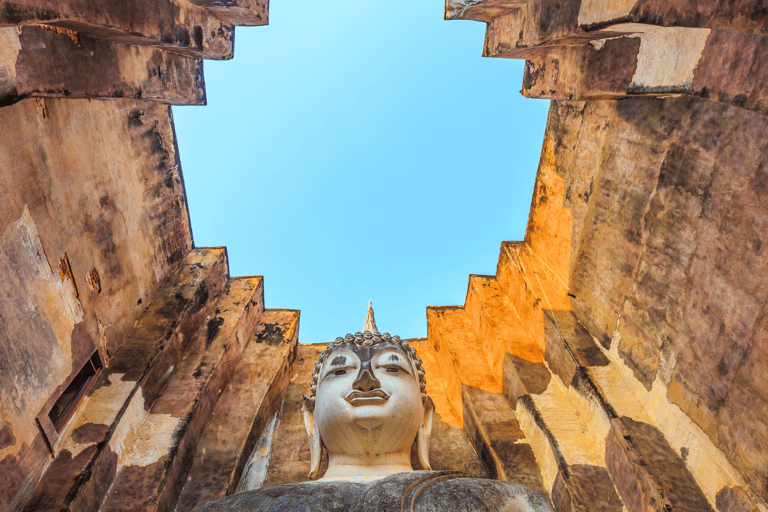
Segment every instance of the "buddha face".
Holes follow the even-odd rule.
[[[398,344],[386,342],[367,347],[351,344],[339,346],[327,356],[320,370],[316,394],[315,419],[322,440],[330,453],[352,455],[377,455],[409,450],[424,420],[424,411],[416,368],[407,353]]]

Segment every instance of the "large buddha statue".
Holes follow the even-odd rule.
[[[338,338],[323,351],[315,365],[311,388],[302,410],[310,445],[311,463],[310,478],[317,477],[324,452],[328,453],[328,469],[319,480],[281,485],[238,493],[207,504],[199,512],[288,511],[292,512],[391,511],[552,511],[551,503],[538,492],[517,484],[486,479],[466,478],[454,471],[431,471],[428,450],[434,407],[426,392],[426,383],[421,361],[407,342],[387,333],[377,333],[370,308],[364,332]],[[414,470],[411,464],[411,452],[414,442],[422,470]]]

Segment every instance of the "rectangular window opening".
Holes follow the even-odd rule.
[[[73,413],[77,405],[87,390],[88,386],[93,380],[102,366],[98,352],[97,350],[73,379],[62,394],[56,401],[49,412],[48,417],[57,432],[61,430]]]

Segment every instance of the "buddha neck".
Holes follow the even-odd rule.
[[[387,454],[365,455],[349,455],[329,454],[329,466],[321,481],[360,480],[368,481],[380,479],[395,474],[413,470],[410,459],[410,452],[400,452]]]

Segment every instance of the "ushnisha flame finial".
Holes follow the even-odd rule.
[[[363,332],[379,333],[375,323],[374,314],[372,306],[372,301],[369,300],[369,304],[364,325],[362,331]]]

